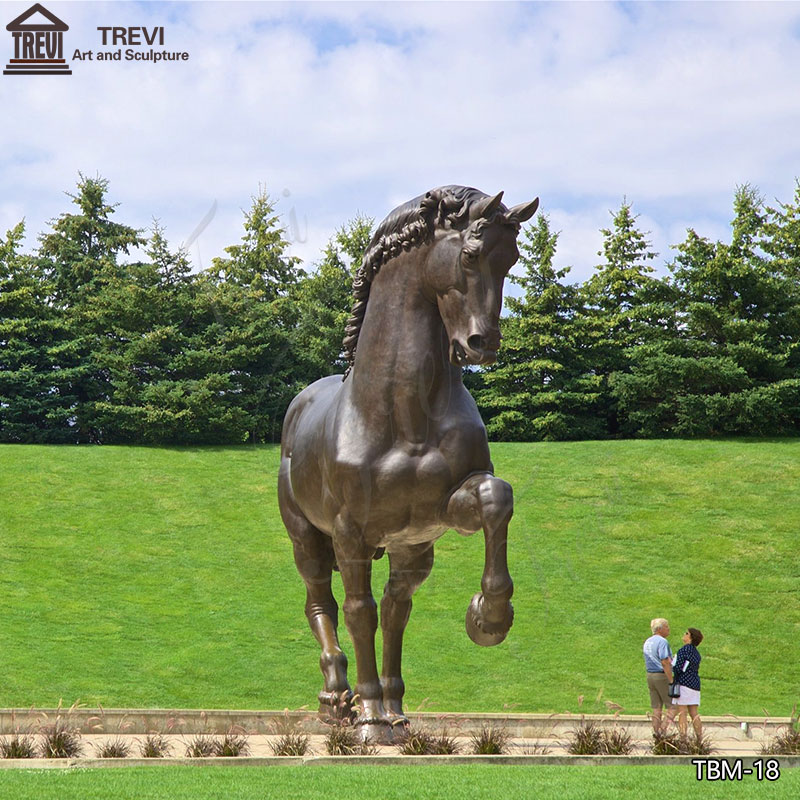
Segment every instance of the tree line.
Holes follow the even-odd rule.
[[[0,243],[0,440],[7,442],[196,444],[276,441],[287,405],[298,390],[321,375],[344,368],[339,362],[339,348],[349,304],[350,264],[367,247],[373,222],[359,218],[333,236],[313,274],[307,274],[288,252],[289,245],[271,200],[261,191],[244,217],[242,238],[204,271],[192,272],[186,251],[170,249],[162,227],[155,221],[148,234],[113,220],[117,208],[107,200],[107,180],[80,176],[72,210],[59,216],[39,238],[35,253],[23,254],[24,223],[17,224]],[[144,251],[145,257],[137,260],[129,257],[133,250]]]
[[[497,363],[477,376],[474,385],[491,437],[506,440],[553,440],[616,437],[683,437],[729,435],[778,436],[800,434],[800,182],[791,203],[767,206],[755,187],[739,186],[734,197],[730,242],[711,241],[689,228],[663,278],[655,275],[651,262],[657,257],[626,201],[613,216],[612,227],[603,230],[602,260],[583,284],[566,283],[569,270],[553,267],[558,237],[544,215],[525,231],[521,247],[524,275],[518,279],[523,296],[506,300],[510,313],[503,329],[504,341]]]
[[[341,341],[350,306],[350,283],[374,229],[374,220],[356,216],[337,231],[308,271],[291,255],[283,227],[270,197],[259,191],[244,216],[242,239],[200,272],[192,272],[185,250],[171,248],[158,221],[147,232],[116,222],[106,180],[81,176],[69,210],[52,221],[33,252],[23,253],[24,221],[0,238],[0,442],[210,444],[277,441],[287,404],[301,388],[320,377],[343,371]],[[735,192],[731,242],[710,241],[690,229],[662,278],[652,268],[655,255],[628,202],[624,202],[603,234],[602,258],[587,282],[569,283],[569,270],[554,267],[559,235],[544,214],[522,231],[520,264],[511,279],[520,285],[520,296],[507,296],[502,345],[496,364],[464,375],[494,439],[523,441],[626,437],[745,435],[797,435],[800,431],[800,183],[792,202],[769,207],[752,186],[742,186]]]

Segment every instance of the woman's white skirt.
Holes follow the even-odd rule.
[[[700,706],[700,691],[681,685],[680,688],[680,697],[673,698],[672,703],[676,705],[682,705],[686,706],[693,705]]]

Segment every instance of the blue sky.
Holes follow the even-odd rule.
[[[398,204],[436,185],[461,182],[493,193],[503,188],[511,205],[540,195],[542,209],[561,233],[558,264],[573,266],[572,279],[584,279],[598,260],[600,230],[626,197],[664,262],[689,225],[710,238],[726,238],[736,184],[754,183],[770,201],[791,199],[800,169],[800,101],[796,83],[800,70],[800,3],[461,3],[95,3],[44,3],[69,25],[64,51],[101,49],[97,26],[165,26],[165,49],[190,52],[189,61],[177,63],[72,62],[72,77],[1,76],[0,99],[5,124],[0,127],[0,229],[26,218],[31,243],[52,217],[66,210],[79,172],[108,178],[120,221],[145,228],[157,216],[174,246],[184,242],[213,207],[215,215],[189,249],[197,268],[240,238],[242,212],[261,185],[279,202],[296,253],[310,266],[336,228],[359,212],[381,219]],[[2,28],[31,3],[4,2]],[[0,59],[13,56],[11,36],[0,27]]]

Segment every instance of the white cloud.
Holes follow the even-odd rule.
[[[336,228],[359,211],[382,220],[392,207],[438,184],[467,183],[493,193],[502,188],[511,204],[539,195],[561,234],[559,260],[574,264],[575,280],[596,264],[600,233],[624,195],[634,204],[663,259],[688,225],[726,234],[735,184],[753,182],[769,197],[790,198],[800,169],[800,116],[795,83],[800,67],[800,4],[424,3],[153,3],[50,3],[50,9],[70,23],[69,47],[98,50],[97,25],[164,25],[166,49],[190,51],[189,62],[158,64],[74,62],[71,78],[2,77],[0,93],[5,123],[0,130],[1,227],[25,214],[32,235],[69,205],[61,191],[73,189],[78,171],[108,177],[120,220],[142,227],[158,216],[174,245],[185,239],[216,199],[219,211],[197,242],[203,264],[241,237],[241,212],[262,183],[281,208],[307,223],[307,234],[295,238],[294,251],[310,262]],[[25,2],[2,5],[9,20],[25,9]],[[0,35],[0,53],[10,53],[11,40]]]

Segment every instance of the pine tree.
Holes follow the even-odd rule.
[[[106,339],[114,339],[113,320],[102,295],[124,279],[124,267],[119,261],[120,255],[129,255],[131,249],[144,243],[138,230],[110,220],[117,207],[106,200],[108,182],[101,178],[87,178],[81,175],[78,184],[78,193],[70,196],[79,211],[63,214],[53,222],[51,231],[40,237],[39,254],[53,288],[51,300],[65,327],[66,335],[58,354],[59,365],[69,383],[69,390],[63,393],[61,414],[69,416],[72,439],[78,442],[103,441],[95,416],[96,403],[107,401],[111,390],[108,369],[98,358],[106,348]]]
[[[583,299],[586,310],[586,325],[591,334],[591,348],[596,389],[600,396],[598,409],[608,435],[630,432],[626,419],[620,417],[620,409],[613,388],[621,375],[630,372],[630,359],[633,348],[645,344],[650,338],[652,321],[647,313],[641,314],[642,305],[657,292],[656,281],[652,276],[654,269],[646,263],[656,258],[646,234],[638,229],[631,204],[624,200],[620,208],[613,216],[613,227],[601,230],[604,238],[602,250],[597,253],[605,258],[582,288]]]
[[[735,192],[731,244],[709,241],[690,229],[670,267],[675,319],[674,335],[655,352],[639,352],[631,376],[624,376],[614,385],[618,400],[646,435],[696,435],[737,434],[761,435],[795,433],[800,429],[800,385],[796,368],[798,321],[796,281],[791,279],[791,258],[782,260],[778,253],[792,253],[789,245],[792,212],[787,208],[787,217],[765,209],[757,190],[745,184]]]
[[[342,356],[342,339],[352,303],[351,287],[353,272],[360,265],[374,229],[374,219],[358,215],[341,227],[327,243],[322,259],[316,264],[316,270],[298,284],[294,297],[298,310],[298,321],[294,336],[294,346],[298,365],[306,381],[310,382],[324,376],[344,372],[347,365]]]
[[[146,250],[147,260],[126,265],[117,277],[107,282],[98,295],[98,301],[102,306],[106,336],[98,342],[100,350],[95,353],[96,360],[108,376],[109,396],[94,403],[95,425],[103,441],[109,443],[195,443],[203,440],[205,425],[197,421],[190,412],[190,399],[203,375],[194,374],[186,366],[193,348],[193,307],[195,294],[194,281],[185,251],[172,252],[159,223],[154,222]]]
[[[71,406],[69,371],[61,369],[60,354],[65,346],[65,330],[58,313],[49,302],[52,287],[36,259],[19,251],[24,237],[24,222],[7,231],[5,239],[0,241],[0,442],[61,442],[69,440],[68,420]]]
[[[587,333],[577,287],[563,282],[571,269],[556,269],[553,263],[559,234],[551,231],[548,216],[539,215],[535,223],[525,229],[520,245],[522,276],[511,275],[510,280],[523,288],[522,297],[507,296],[506,303],[510,313],[502,322],[503,339],[497,362],[482,373],[476,399],[486,419],[488,432],[492,438],[504,440],[548,440],[590,438],[600,433],[594,409],[598,397],[587,359]]]
[[[226,440],[277,441],[286,408],[301,384],[294,362],[292,334],[299,314],[292,295],[305,273],[299,267],[299,259],[288,254],[289,243],[272,202],[264,191],[254,197],[251,209],[245,213],[242,243],[226,248],[227,258],[214,258],[211,268],[199,277],[194,319],[197,330],[192,358],[204,366],[204,400],[216,408],[214,419],[208,423],[215,432],[208,435]]]

